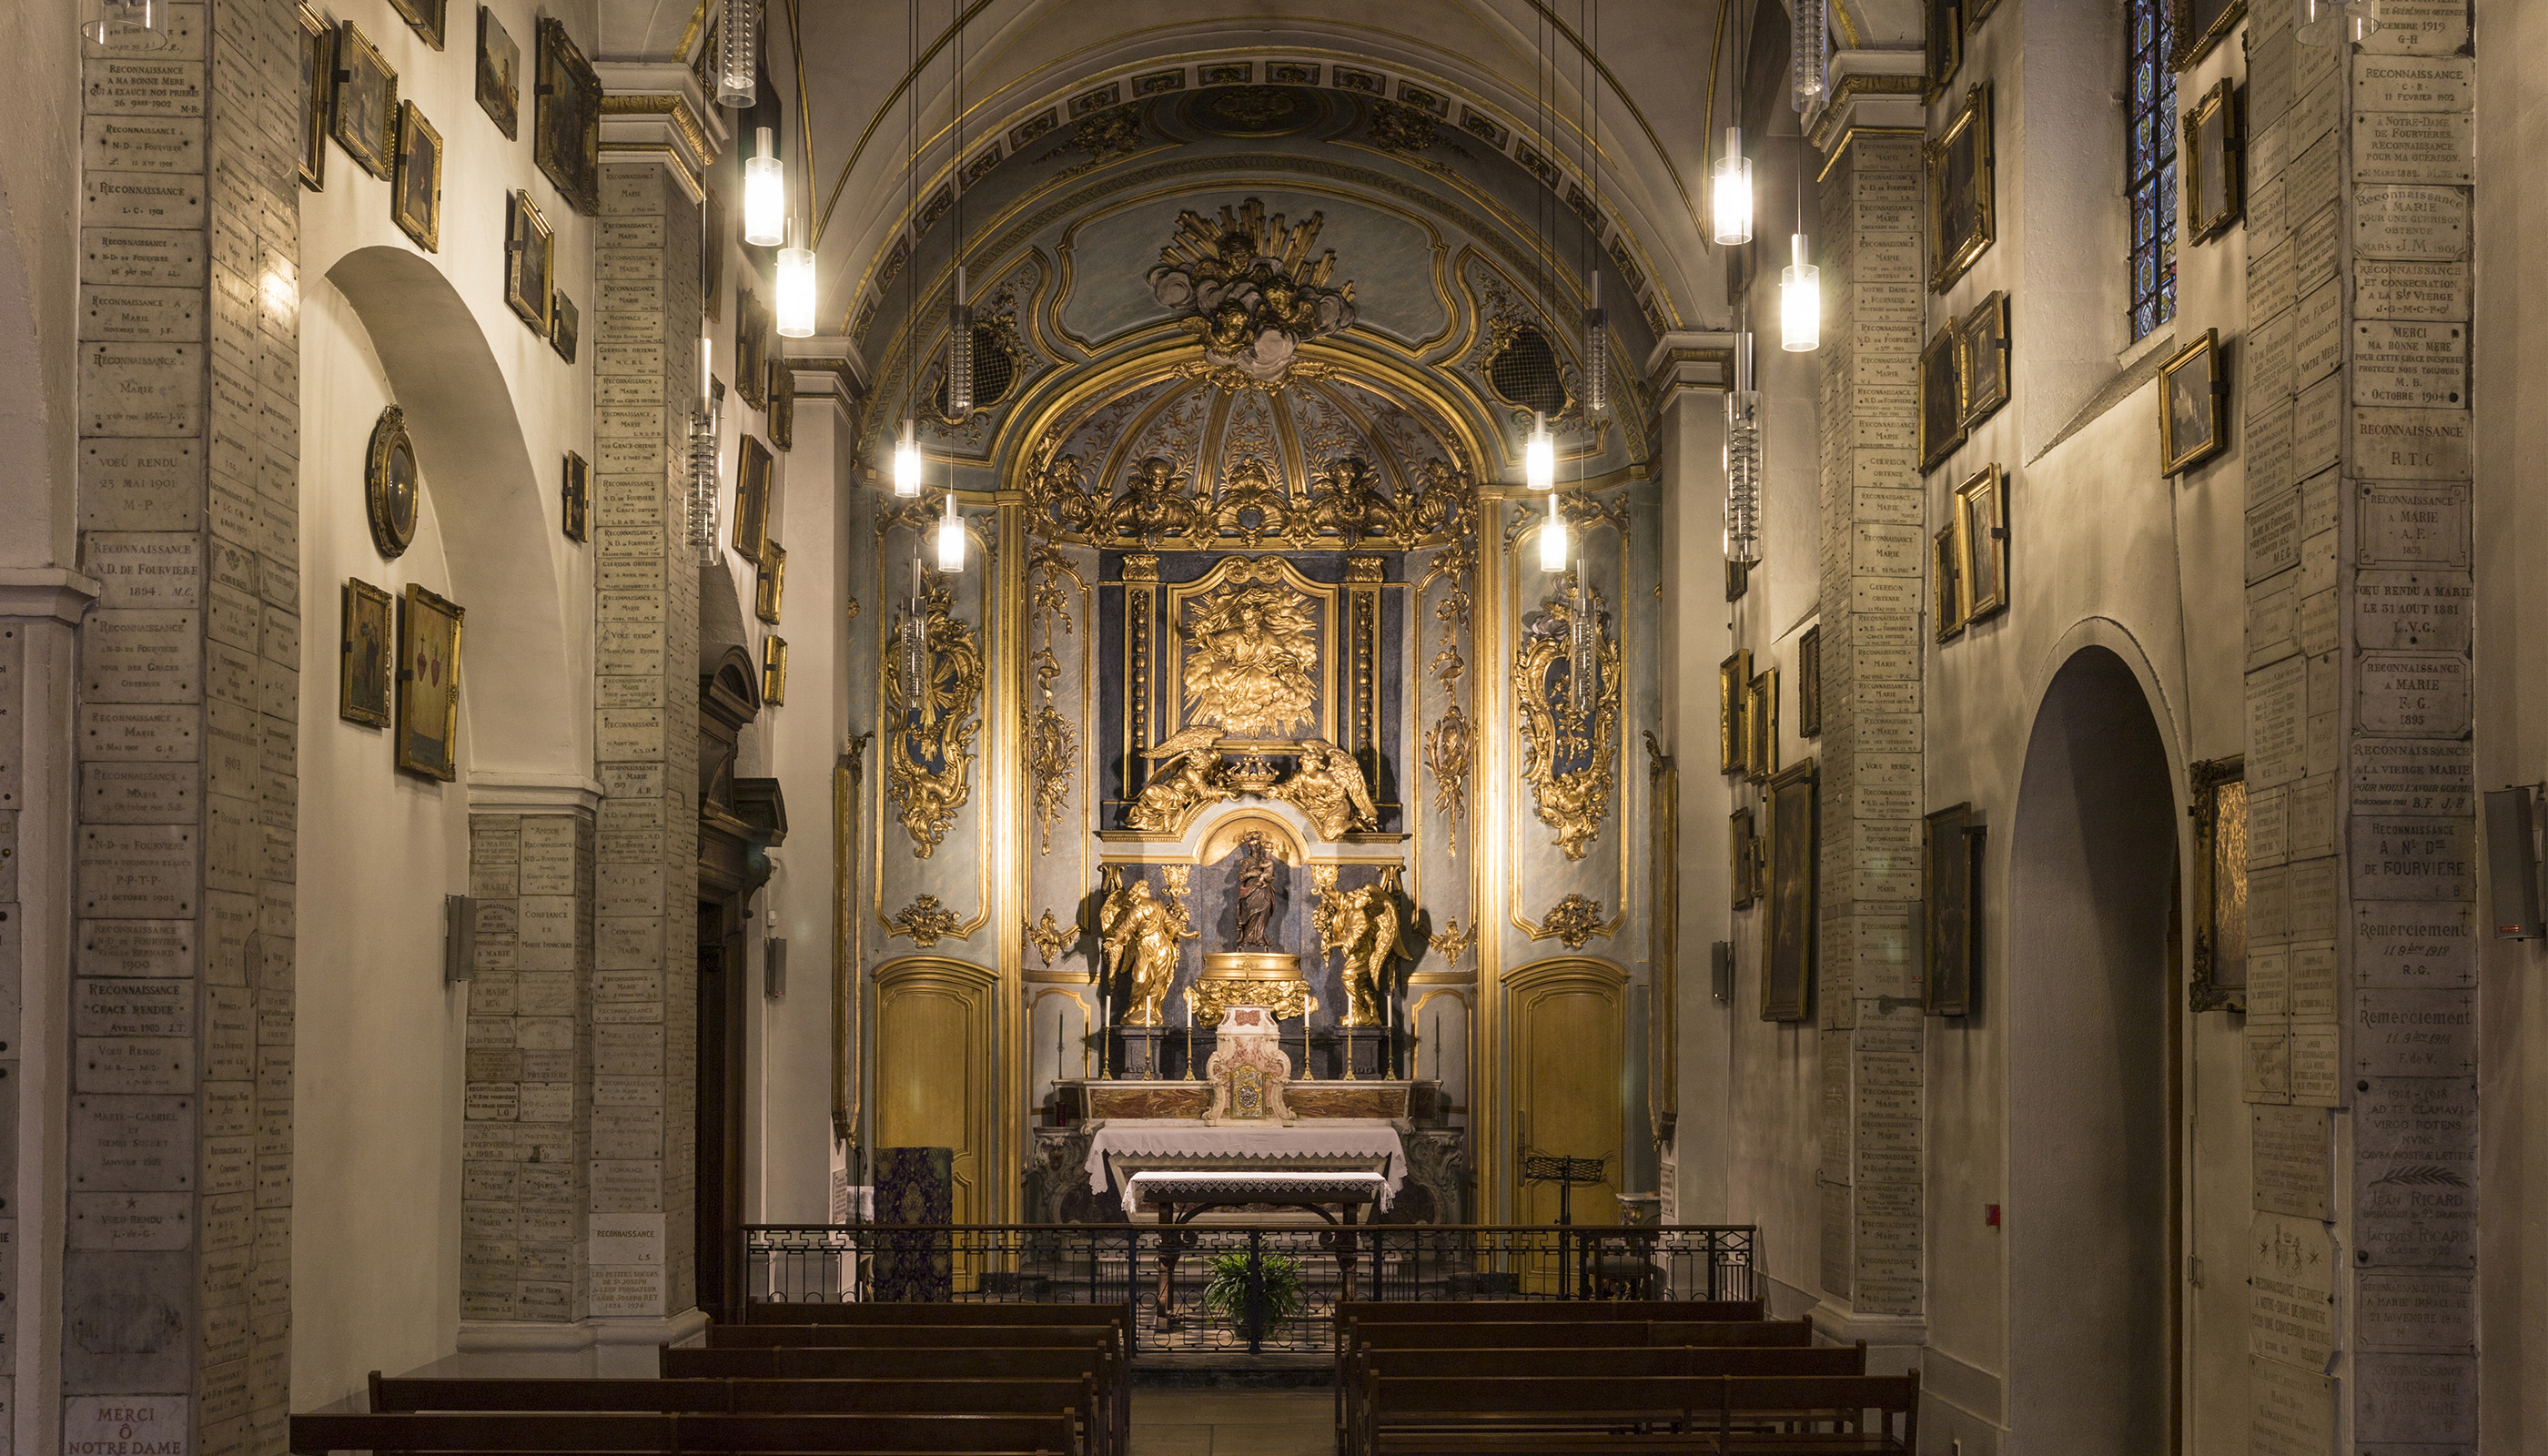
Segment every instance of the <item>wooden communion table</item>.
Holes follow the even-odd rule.
[[[1125,1187],[1127,1213],[1136,1216],[1144,1208],[1154,1211],[1160,1225],[1174,1228],[1209,1210],[1255,1206],[1308,1209],[1337,1228],[1325,1237],[1339,1266],[1341,1301],[1354,1300],[1357,1240],[1351,1230],[1361,1209],[1385,1210],[1394,1180],[1378,1172],[1314,1172],[1246,1171],[1191,1172],[1142,1171],[1131,1175]],[[1156,1304],[1160,1328],[1175,1327],[1174,1273],[1182,1240],[1173,1234],[1161,1237]]]

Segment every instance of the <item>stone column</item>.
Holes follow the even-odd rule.
[[[288,1409],[298,661],[297,21],[281,0],[217,0],[168,7],[177,44],[154,53],[88,50],[84,64],[80,442],[83,557],[101,592],[81,631],[76,741],[81,770],[60,1331],[63,1442],[141,1441],[208,1455],[283,1449]]]
[[[2471,757],[2470,247],[2474,65],[2465,6],[2398,0],[2360,51],[2297,43],[2288,8],[2250,14],[2248,264],[2250,330],[2228,375],[2245,404],[2248,584],[2245,767],[2250,869],[2246,1093],[2252,1116],[2250,1427],[2255,1450],[2473,1451],[2478,1436],[2474,1320],[2477,1189],[2476,842]]]
[[[1818,752],[1820,840],[1816,1015],[1822,1087],[1820,1282],[1827,1300],[1817,1319],[1878,1345],[1920,1344],[1923,1302],[1922,1015],[1913,930],[1920,890],[1922,604],[1927,542],[1923,484],[1916,464],[1916,371],[1924,305],[1919,198],[1921,138],[1917,131],[1866,125],[1835,111],[1813,138],[1831,158],[1820,188],[1821,249],[1826,317],[1821,351],[1821,734]]]

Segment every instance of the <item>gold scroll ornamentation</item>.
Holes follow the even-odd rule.
[[[1620,711],[1619,651],[1597,593],[1587,593],[1579,606],[1573,572],[1523,619],[1512,676],[1523,742],[1523,775],[1532,791],[1538,819],[1556,831],[1555,843],[1569,860],[1582,860],[1598,831],[1614,796]],[[1590,692],[1578,680],[1579,661],[1594,668]],[[1592,638],[1589,652],[1578,653],[1579,615]]]
[[[943,579],[933,579],[923,589],[919,671],[915,675],[904,667],[911,621],[898,615],[883,679],[889,712],[888,792],[919,859],[929,859],[968,798],[973,742],[982,726],[976,713],[983,682],[983,662],[972,626],[953,616],[953,592]]]
[[[933,895],[923,894],[886,921],[888,929],[895,935],[906,937],[922,948],[934,947],[941,939],[958,935],[959,919]]]
[[[1595,936],[1606,938],[1608,933],[1603,921],[1601,902],[1588,898],[1580,893],[1570,893],[1548,912],[1542,923],[1542,934],[1554,936],[1570,950],[1579,949]]]
[[[1449,964],[1456,965],[1474,948],[1477,938],[1477,928],[1474,924],[1466,931],[1461,930],[1456,918],[1446,922],[1444,928],[1430,935],[1430,945]]]
[[[1040,688],[1042,700],[1028,726],[1025,745],[1033,810],[1040,829],[1040,854],[1049,854],[1051,827],[1061,815],[1069,795],[1078,747],[1077,732],[1054,706],[1053,684],[1062,672],[1054,647],[1056,633],[1073,631],[1064,580],[1076,575],[1052,546],[1039,546],[1028,561],[1033,592],[1031,612],[1043,628],[1044,642],[1030,657],[1030,671]]]
[[[1472,767],[1474,744],[1471,724],[1458,703],[1453,704],[1435,726],[1424,731],[1423,763],[1435,781],[1434,809],[1450,824],[1448,852],[1456,857],[1458,828],[1464,820],[1467,803],[1467,781]]]
[[[1050,908],[1046,906],[1039,921],[1027,924],[1026,937],[1037,949],[1044,966],[1049,968],[1056,956],[1063,955],[1082,933],[1076,924],[1064,925],[1058,922]]]

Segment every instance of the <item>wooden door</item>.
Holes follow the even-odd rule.
[[[1520,1181],[1525,1158],[1535,1153],[1600,1160],[1604,1168],[1602,1182],[1573,1185],[1562,1199],[1575,1225],[1615,1225],[1617,1181],[1621,1175],[1626,1066],[1625,1018],[1626,973],[1617,966],[1590,958],[1569,957],[1540,962],[1511,973],[1505,980],[1511,1028],[1512,1106],[1516,1114],[1515,1208],[1519,1224],[1555,1224],[1562,1208],[1559,1184]]]
[[[995,972],[947,958],[914,956],[887,963],[875,972],[876,1007],[874,1098],[877,1146],[945,1146],[954,1150],[954,1221],[959,1224],[999,1221],[1001,1192],[987,1180],[1002,1163],[997,1151]]]

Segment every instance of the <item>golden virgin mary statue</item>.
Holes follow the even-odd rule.
[[[1315,724],[1318,698],[1316,622],[1307,599],[1285,586],[1259,585],[1228,588],[1192,604],[1182,680],[1190,723],[1219,725],[1225,735],[1237,738],[1282,737],[1297,726]]]

